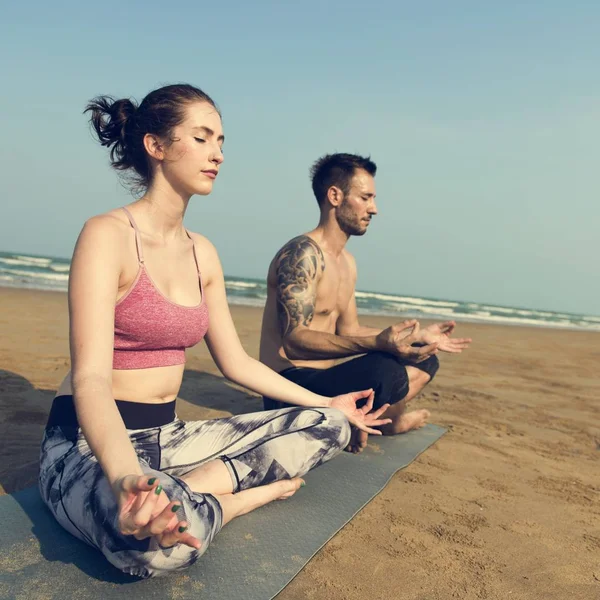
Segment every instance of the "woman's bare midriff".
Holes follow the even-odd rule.
[[[170,402],[177,397],[182,381],[185,364],[171,366],[126,370],[113,370],[112,377],[113,398],[117,400],[154,404]],[[71,372],[69,372],[61,384],[56,395],[73,395]]]

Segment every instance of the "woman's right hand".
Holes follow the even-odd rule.
[[[201,542],[187,531],[187,522],[177,519],[177,511],[182,507],[180,502],[171,502],[163,490],[156,477],[128,475],[119,480],[114,487],[119,507],[119,529],[123,535],[132,535],[139,540],[151,537],[156,537],[160,546],[166,549],[180,543],[199,550]]]
[[[382,431],[373,428],[378,427],[391,423],[391,419],[387,418],[380,418],[390,405],[386,403],[377,410],[373,410],[374,394],[374,390],[370,389],[341,395],[331,398],[330,407],[335,408],[344,413],[350,424],[355,426],[360,430],[368,434],[378,435],[382,435]],[[356,405],[357,401],[367,398],[367,402],[359,409]]]

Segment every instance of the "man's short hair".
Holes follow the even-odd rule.
[[[340,188],[345,195],[349,192],[352,179],[357,169],[362,169],[368,172],[371,176],[375,176],[377,168],[375,163],[368,157],[362,157],[358,155],[343,153],[335,153],[326,155],[318,159],[311,168],[312,189],[319,205],[322,206],[326,198],[329,188],[333,186]]]

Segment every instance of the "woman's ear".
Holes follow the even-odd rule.
[[[161,161],[165,158],[165,154],[163,146],[157,135],[146,133],[143,139],[143,142],[145,149],[149,156],[159,161]]]

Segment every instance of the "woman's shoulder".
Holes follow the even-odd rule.
[[[90,217],[85,222],[82,229],[82,235],[89,236],[113,242],[117,239],[121,240],[127,237],[131,230],[131,226],[125,213],[122,209],[118,208],[107,212]]]
[[[216,248],[212,242],[208,238],[201,234],[187,230],[195,246],[196,252],[208,258],[215,257],[218,255]]]
[[[201,270],[205,287],[207,287],[215,278],[218,279],[222,277],[222,269],[217,251],[213,243],[204,236],[194,232],[188,231],[189,234],[194,244],[200,270]]]

